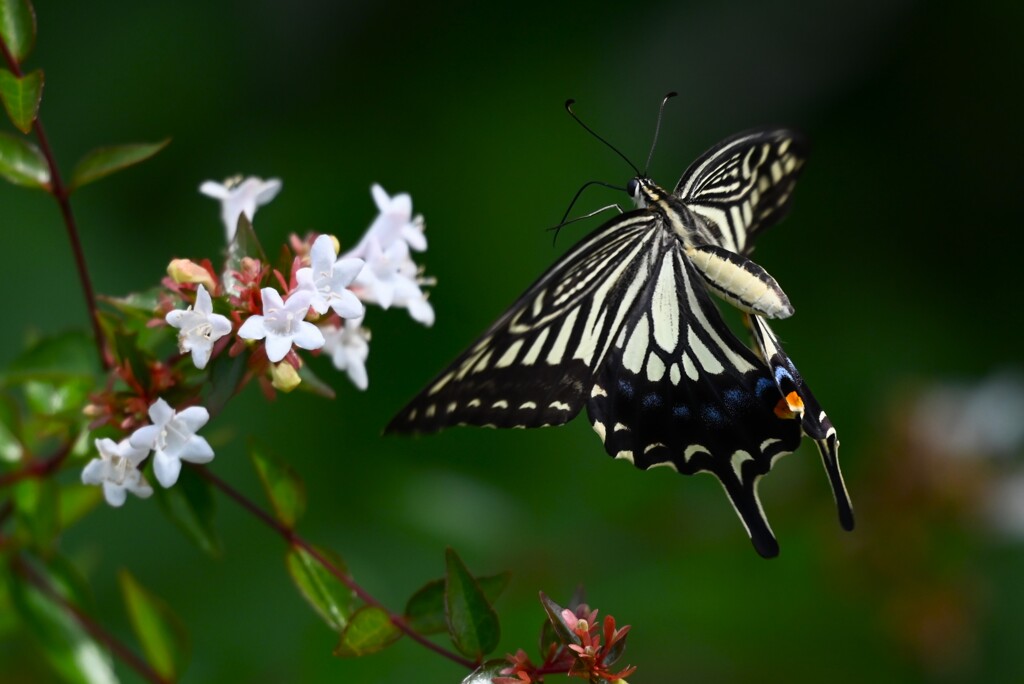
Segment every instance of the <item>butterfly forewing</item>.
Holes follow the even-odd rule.
[[[790,208],[792,192],[806,159],[808,144],[799,133],[785,129],[751,131],[731,137],[708,150],[685,171],[673,193],[703,219],[714,243],[739,254],[748,253],[757,234],[782,219]]]
[[[758,551],[765,556],[776,556],[778,547],[757,496],[757,480],[770,470],[775,459],[796,449],[801,439],[799,422],[790,416],[780,416],[775,410],[780,398],[769,368],[731,333],[707,293],[694,268],[675,244],[650,258],[650,275],[641,298],[620,330],[594,381],[587,412],[608,453],[642,468],[669,466],[683,474],[710,472],[720,481]]]
[[[390,422],[387,432],[433,432],[455,424],[486,425],[497,427],[533,427],[562,424],[576,416],[586,401],[595,371],[610,346],[611,331],[620,327],[642,286],[644,277],[637,267],[654,239],[661,239],[653,216],[647,211],[632,211],[612,220],[584,239],[543,275],[473,345],[440,374]]]

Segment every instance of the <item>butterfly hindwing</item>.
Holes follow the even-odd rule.
[[[775,410],[780,398],[769,368],[733,335],[719,315],[695,269],[676,244],[648,258],[642,267],[649,271],[644,294],[620,330],[595,379],[588,405],[588,416],[610,455],[628,460],[641,469],[667,465],[685,475],[708,471],[720,481],[759,553],[767,557],[777,555],[778,546],[758,499],[757,480],[769,471],[776,458],[796,449],[800,441],[800,424],[791,416],[780,416]]]
[[[636,210],[615,218],[586,237],[540,277],[474,344],[443,371],[390,422],[386,432],[433,432],[456,424],[483,425],[498,427],[536,427],[561,424],[576,416],[586,401],[595,372],[610,344],[611,330],[620,326],[642,286],[642,274],[636,274],[636,265],[653,240],[661,238],[655,219],[648,211]]]
[[[774,381],[791,410],[801,417],[802,431],[815,441],[832,488],[841,525],[848,530],[854,529],[854,515],[849,495],[846,489],[838,458],[839,444],[836,431],[829,418],[819,404],[790,358],[765,320],[759,316],[751,316],[751,325],[761,355],[771,368]]]
[[[708,150],[685,171],[673,193],[703,219],[711,242],[739,254],[748,254],[758,233],[781,220],[789,211],[793,189],[807,157],[808,146],[802,135],[789,129],[753,130],[730,137]]]

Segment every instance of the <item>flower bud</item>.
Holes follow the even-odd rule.
[[[204,285],[209,292],[216,292],[216,283],[212,274],[202,266],[187,259],[173,259],[167,267],[167,274],[177,283],[198,283]]]
[[[297,371],[291,364],[286,361],[279,363],[270,365],[270,373],[273,387],[283,392],[288,393],[294,389],[301,383],[301,379]]]

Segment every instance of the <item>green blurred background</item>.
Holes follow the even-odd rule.
[[[534,647],[541,618],[538,589],[563,602],[583,582],[591,604],[633,626],[625,661],[639,666],[633,682],[913,682],[1022,681],[1024,542],[993,504],[1024,465],[1019,440],[1002,450],[948,436],[984,383],[1022,366],[1019,289],[1022,4],[867,1],[858,3],[666,2],[561,2],[539,9],[516,3],[222,2],[38,2],[39,42],[27,66],[47,71],[42,116],[64,170],[94,145],[175,138],[155,160],[81,191],[74,201],[97,290],[118,295],[155,285],[171,257],[217,257],[223,245],[218,206],[197,192],[200,182],[240,173],[281,177],[285,189],[254,221],[262,242],[272,250],[292,232],[329,231],[351,246],[375,214],[368,186],[409,192],[426,221],[437,324],[425,330],[400,311],[371,311],[370,391],[360,394],[322,358],[315,363],[340,392],[334,403],[297,392],[268,404],[253,387],[205,430],[218,452],[212,469],[258,499],[262,496],[244,453],[245,436],[257,437],[286,455],[307,480],[310,506],[300,532],[342,554],[364,586],[396,608],[424,581],[442,575],[444,546],[453,545],[475,573],[513,571],[513,582],[496,607],[503,619],[502,652]],[[669,106],[650,174],[668,187],[699,152],[733,132],[765,123],[803,128],[814,145],[789,218],[761,239],[756,259],[784,284],[799,313],[775,328],[840,431],[847,480],[859,517],[855,533],[841,531],[813,444],[782,462],[760,490],[783,551],[772,562],[758,558],[714,480],[640,471],[607,458],[584,418],[560,429],[498,432],[461,428],[425,439],[381,438],[386,420],[591,225],[570,225],[553,249],[549,233],[578,187],[589,179],[625,183],[630,169],[566,117],[561,103],[574,96],[578,114],[640,164],[647,153],[658,101],[670,89],[681,93]],[[223,498],[217,502],[226,555],[213,561],[191,546],[151,503],[132,499],[122,510],[102,508],[65,537],[63,547],[93,584],[103,624],[131,639],[115,576],[121,566],[170,602],[191,632],[194,653],[184,681],[455,682],[465,673],[410,642],[357,662],[333,659],[334,638],[289,586],[279,540]],[[87,324],[57,209],[47,196],[4,185],[0,187],[0,235],[6,296],[0,363],[14,358],[30,331],[52,332]],[[49,676],[33,651],[10,641],[0,647],[0,671],[25,681]],[[595,188],[577,206],[577,213],[625,199]],[[999,428],[1011,432],[1024,418],[1010,409]]]

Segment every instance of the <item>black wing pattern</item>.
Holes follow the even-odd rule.
[[[577,416],[589,395],[593,374],[603,359],[615,331],[628,314],[645,282],[637,267],[653,241],[661,238],[656,216],[643,209],[622,214],[590,234],[547,271],[472,346],[443,371],[387,425],[386,432],[433,432],[457,424],[499,427],[534,427],[562,424]]]
[[[769,471],[777,457],[794,451],[801,441],[800,426],[790,413],[777,411],[780,398],[770,369],[727,328],[694,268],[677,246],[650,256],[646,288],[618,335],[596,378],[588,404],[588,414],[608,453],[644,469],[665,464],[684,474],[710,472],[720,481],[759,553],[767,558],[778,554],[778,546],[757,496],[758,479]]]
[[[730,137],[710,149],[687,168],[673,193],[704,220],[713,243],[739,254],[749,254],[757,234],[781,220],[789,211],[793,189],[807,157],[808,145],[801,134],[787,129],[749,131]]]
[[[757,315],[748,317],[752,320],[752,327],[761,355],[771,368],[774,381],[791,411],[800,416],[803,432],[815,441],[832,488],[841,525],[848,530],[854,529],[854,518],[852,506],[843,478],[838,459],[839,444],[836,431],[826,413],[822,409],[790,358],[782,348],[777,338],[765,320]]]

